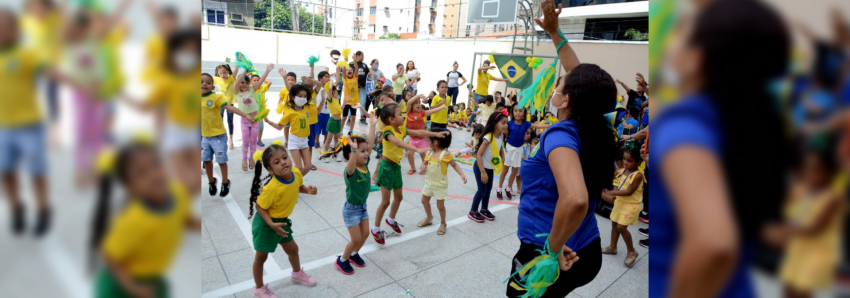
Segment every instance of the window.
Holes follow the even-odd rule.
[[[388,32],[388,26],[383,26],[383,32],[386,33]]]
[[[207,19],[207,23],[216,24],[225,24],[225,12],[220,10],[207,9],[206,11]]]
[[[369,31],[373,32],[371,33],[376,33],[376,26],[374,25],[369,25]]]
[[[431,3],[431,7],[437,7],[437,0],[432,0]]]
[[[626,37],[625,33],[630,29],[634,29],[642,33],[648,32],[648,17],[634,17],[630,18],[617,18],[595,19],[587,19],[585,24],[584,37],[585,40],[635,40],[632,35]]]
[[[356,10],[356,16],[363,16],[363,8],[360,8]]]
[[[370,8],[370,15],[375,15],[376,13],[376,8],[377,7],[373,6],[371,7]]]

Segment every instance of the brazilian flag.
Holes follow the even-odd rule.
[[[508,87],[520,89],[525,89],[529,87],[533,81],[533,75],[532,70],[528,65],[524,57],[519,57],[494,54],[492,56],[496,65],[503,77],[509,80],[507,84]]]

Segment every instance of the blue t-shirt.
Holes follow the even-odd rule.
[[[517,235],[521,242],[528,243],[543,247],[546,241],[546,237],[536,237],[537,234],[549,233],[552,228],[555,208],[559,198],[558,190],[552,170],[549,164],[548,156],[551,151],[559,147],[567,147],[581,154],[580,149],[581,145],[577,125],[573,120],[566,120],[549,127],[547,131],[543,133],[537,146],[532,149],[528,158],[523,162],[520,172],[525,182],[519,206],[518,225]],[[574,250],[580,250],[600,236],[593,208],[588,208],[587,212],[581,224],[565,244]],[[588,206],[596,206],[596,197],[591,195]]]
[[[512,146],[517,148],[521,147],[524,143],[524,139],[526,131],[531,127],[531,123],[527,121],[523,121],[519,126],[513,121],[508,121],[508,126],[509,134],[507,142]]]
[[[658,157],[664,157],[672,150],[685,145],[703,147],[719,157],[724,155],[724,140],[718,128],[721,127],[721,119],[717,109],[710,99],[702,95],[692,95],[673,104],[664,110],[656,119],[653,129],[653,145],[650,149],[650,155],[656,157],[650,160],[648,168],[661,169]],[[652,233],[653,247],[649,260],[649,276],[652,276],[649,285],[649,297],[667,297],[677,244],[681,238],[675,210],[670,193],[663,179],[648,179],[650,188],[649,199],[652,203],[653,229]],[[754,297],[754,292],[747,266],[747,254],[741,248],[737,267],[718,297]]]
[[[625,128],[624,123],[633,126],[633,128],[627,131],[630,134],[632,134],[638,130],[638,122],[636,119],[632,118],[627,118],[629,119],[624,119],[624,122],[621,122],[618,126],[618,136],[621,137]]]
[[[648,126],[649,124],[649,106],[647,106],[644,110],[644,114],[641,123],[644,126]]]

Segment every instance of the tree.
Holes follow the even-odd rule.
[[[301,6],[297,6],[299,23],[298,30],[294,30],[293,23],[291,1],[275,0],[265,0],[255,4],[254,16],[255,18],[255,28],[269,29],[272,25],[272,7],[271,3],[274,1],[274,30],[281,30],[305,32],[310,32],[314,30],[313,25],[314,15]],[[325,25],[328,32],[331,32],[332,24],[328,22],[321,14],[316,14],[315,19],[316,23],[315,28],[316,33],[322,33],[322,22],[327,22]]]
[[[382,36],[378,38],[380,39],[400,39],[400,35],[396,33],[389,33],[385,36]]]
[[[641,41],[647,41],[649,37],[649,36],[648,32],[644,33],[643,33],[633,28],[629,28],[624,34],[625,37],[631,37],[632,40]]]

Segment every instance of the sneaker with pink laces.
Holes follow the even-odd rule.
[[[268,284],[264,284],[261,288],[255,288],[253,292],[253,296],[256,298],[277,298],[277,296],[269,289],[268,288]]]
[[[296,283],[311,287],[315,286],[316,282],[314,278],[310,276],[305,273],[303,268],[301,268],[301,270],[297,272],[293,271],[291,277],[292,281]]]

